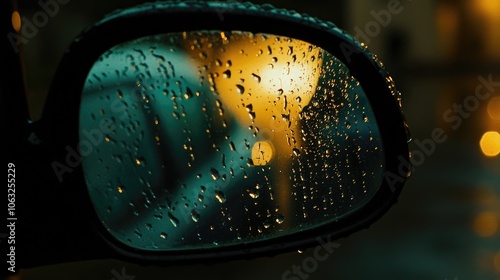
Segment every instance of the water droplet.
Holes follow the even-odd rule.
[[[210,173],[211,171],[211,175],[214,181],[215,179],[215,181],[218,180],[220,178],[220,174],[219,174],[218,170],[214,169],[216,168],[211,168]]]
[[[145,167],[146,163],[145,159],[143,158],[145,157],[137,157],[135,161],[135,162],[137,165]]]
[[[254,80],[258,83],[262,82],[261,81],[261,77],[258,75],[254,73],[252,73],[252,76]]]
[[[266,229],[270,228],[271,224],[270,222],[266,221],[263,223],[264,228]]]
[[[125,192],[126,188],[122,185],[118,186],[117,185],[117,190],[120,194],[121,193]]]
[[[215,190],[214,194],[215,194],[216,199],[221,203],[225,203],[226,202],[226,198],[225,194],[221,191],[219,190]]]
[[[187,86],[186,91],[184,95],[185,99],[189,99],[193,97],[193,93],[191,89],[188,87]]]
[[[249,116],[251,120],[254,120],[256,117],[256,113],[254,112],[249,112]]]
[[[163,232],[162,233],[161,231],[160,236],[162,239],[166,239],[168,237],[167,233]]]
[[[296,148],[293,148],[293,154],[296,156],[300,156],[300,150]]]
[[[241,85],[237,84],[239,85],[236,85],[237,91],[239,94],[243,94],[245,90],[245,88]]]
[[[236,151],[235,146],[235,144],[231,141],[229,144],[230,148],[232,151]]]
[[[277,214],[276,217],[276,221],[278,224],[282,224],[283,223],[285,218],[284,217],[283,215],[279,214]]]
[[[227,79],[231,78],[231,70],[227,70],[223,72],[223,78],[225,78]]]
[[[249,188],[247,191],[250,197],[254,199],[257,199],[258,198],[260,194],[258,189],[256,188]]]
[[[278,89],[277,93],[279,94],[277,95],[281,95],[285,92],[284,91],[283,89]]]
[[[191,217],[194,222],[198,222],[200,218],[200,217],[199,213],[195,210],[193,209],[191,212]]]
[[[170,211],[168,214],[170,221],[174,227],[178,227],[179,223],[179,221]]]

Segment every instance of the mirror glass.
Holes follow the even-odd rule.
[[[117,45],[102,55],[89,72],[82,95],[79,126],[82,161],[87,187],[97,215],[111,235],[122,243],[137,249],[157,251],[183,250],[220,247],[265,240],[307,230],[341,219],[365,205],[376,193],[382,182],[384,167],[384,153],[377,123],[363,88],[340,60],[321,48],[300,40],[268,34],[256,34],[245,32],[197,31],[149,36]]]

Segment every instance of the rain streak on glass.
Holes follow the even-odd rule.
[[[289,234],[340,219],[362,207],[377,191],[382,181],[384,158],[381,139],[374,115],[362,87],[339,60],[321,48],[299,40],[267,34],[255,34],[242,32],[198,31],[151,36],[117,45],[102,55],[88,74],[82,96],[79,126],[80,140],[93,143],[92,150],[82,154],[87,187],[95,209],[103,224],[114,238],[132,247],[147,250],[175,250],[207,248],[253,242]]]

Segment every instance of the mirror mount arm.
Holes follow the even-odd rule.
[[[0,26],[2,50],[1,61],[0,65],[6,69],[2,74],[0,80],[0,109],[3,115],[1,126],[9,137],[6,149],[8,156],[8,160],[19,158],[19,154],[28,142],[29,132],[30,117],[28,108],[25,77],[22,54],[21,43],[22,38],[19,34],[20,22],[20,17],[17,11],[17,0],[6,0],[0,2],[0,17],[1,21]]]

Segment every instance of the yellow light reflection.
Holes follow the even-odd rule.
[[[475,220],[474,221],[473,227],[476,234],[482,237],[488,237],[492,236],[497,232],[498,226],[498,222],[496,217],[493,213],[489,212],[483,212],[476,216]]]
[[[231,113],[242,127],[247,127],[254,131],[259,131],[255,135],[258,141],[252,148],[252,159],[254,166],[270,164],[270,160],[274,156],[273,168],[280,170],[273,179],[278,187],[273,197],[280,206],[279,211],[285,216],[294,214],[293,204],[285,194],[291,189],[289,169],[294,157],[298,157],[302,148],[302,138],[300,121],[302,109],[307,106],[317,89],[323,66],[323,49],[303,41],[271,35],[236,33],[222,35],[223,51],[214,54],[214,61],[209,71],[213,73],[209,80],[216,88],[219,100],[226,111]]]
[[[500,154],[500,133],[499,133],[495,131],[490,131],[485,133],[482,137],[480,141],[480,147],[484,155],[490,157],[494,157]]]
[[[500,120],[500,97],[495,97],[491,99],[488,104],[487,111],[490,117],[491,118],[495,120]]]
[[[252,160],[254,165],[257,166],[261,166],[265,165],[270,162],[274,154],[274,150],[271,143],[267,141],[259,141],[254,144],[254,145],[252,149]]]
[[[18,11],[14,11],[11,16],[11,20],[12,24],[13,27],[16,32],[19,32],[21,27],[21,19],[20,15]]]
[[[500,8],[500,0],[476,0],[475,4],[476,4],[477,9],[483,13],[483,14],[491,17],[495,17],[499,14],[497,12]]]

